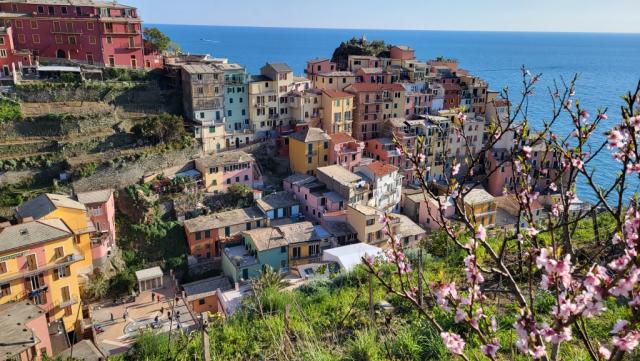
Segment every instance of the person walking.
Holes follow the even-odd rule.
[[[126,323],[128,316],[128,309],[125,309],[124,313],[123,314],[123,319]]]
[[[113,322],[114,322],[114,317],[113,313],[110,313],[110,321]]]
[[[151,295],[151,302],[153,302],[156,297],[154,292],[152,292]]]
[[[157,303],[160,303],[160,295],[158,295],[160,294],[156,295]]]

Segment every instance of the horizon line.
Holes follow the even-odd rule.
[[[591,34],[614,35],[640,35],[640,32],[626,32],[604,31],[600,32],[596,31],[568,31],[546,30],[497,30],[451,29],[429,29],[407,28],[366,28],[344,27],[311,27],[289,26],[246,25],[227,25],[205,24],[190,24],[174,23],[152,22],[142,24],[160,25],[179,26],[199,26],[218,27],[241,28],[275,29],[310,30],[352,30],[375,31],[413,31],[436,32],[473,32],[496,33],[537,33],[560,34]]]

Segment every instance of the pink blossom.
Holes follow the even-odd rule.
[[[611,357],[611,351],[604,347],[605,346],[600,346],[598,350],[599,356],[604,359],[607,360]]]
[[[523,145],[522,150],[526,158],[531,158],[532,147],[530,146],[524,146]]]
[[[491,343],[482,346],[481,349],[483,353],[484,354],[492,358],[496,358],[497,352],[500,347],[499,341],[498,340],[494,338]]]
[[[623,133],[618,130],[614,130],[616,129],[610,131],[607,138],[608,140],[608,147],[609,149],[616,148],[623,148],[626,144],[626,138],[623,134]]]
[[[637,347],[640,340],[640,331],[632,331],[627,334],[623,337],[619,337],[615,336],[612,341],[613,345],[617,347],[622,351],[628,352],[633,350]]]
[[[535,359],[539,359],[545,357],[546,355],[546,351],[544,346],[535,346],[533,350],[530,351],[531,356]]]
[[[607,114],[603,113],[601,113],[597,115],[597,119],[603,120],[607,120],[608,118]]]
[[[573,166],[580,170],[582,170],[584,166],[584,162],[580,159],[579,158],[575,158],[571,160],[573,161],[572,162]]]
[[[527,230],[527,234],[532,237],[538,234],[540,232],[534,227],[528,227]]]
[[[460,169],[460,163],[457,163],[453,166],[452,171],[452,175],[455,176],[457,175]]]
[[[486,230],[481,223],[480,225],[478,225],[475,237],[481,241],[485,241],[486,239]]]
[[[583,119],[587,119],[591,116],[590,115],[586,110],[582,110],[580,114],[580,115]]]
[[[449,351],[455,354],[462,355],[465,344],[464,340],[458,335],[454,333],[446,332],[441,332],[440,334],[443,341],[445,345]]]

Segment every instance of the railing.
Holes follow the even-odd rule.
[[[75,263],[84,260],[84,257],[78,250],[73,253],[65,256],[61,258],[42,266],[38,266],[35,270],[20,270],[16,272],[5,274],[0,278],[0,282],[4,283],[12,281],[17,279],[30,277],[56,268],[61,267]]]
[[[83,33],[82,31],[78,31],[70,30],[72,31],[59,29],[58,30],[54,29],[55,30],[51,30],[51,34],[55,34],[74,35],[82,35]]]

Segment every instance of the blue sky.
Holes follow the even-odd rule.
[[[475,30],[502,31],[611,32],[640,33],[640,0],[365,0],[205,0],[119,0],[138,7],[146,23],[286,27],[381,29]]]

